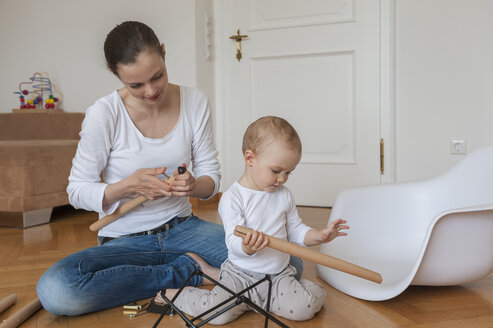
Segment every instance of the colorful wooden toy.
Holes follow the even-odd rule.
[[[20,108],[23,109],[31,109],[40,108],[53,109],[57,107],[63,97],[63,95],[50,80],[49,73],[43,72],[41,73],[34,73],[29,82],[21,82],[19,85],[19,91],[15,91],[14,94],[19,94]],[[59,97],[54,97],[54,91],[58,94]],[[26,85],[30,85],[30,90],[24,87]],[[49,94],[48,98],[45,99],[45,93]],[[25,96],[29,96],[31,99],[26,100]]]

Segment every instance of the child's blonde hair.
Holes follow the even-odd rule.
[[[265,116],[251,123],[245,132],[243,139],[242,149],[243,155],[247,150],[251,150],[253,153],[258,155],[270,141],[277,140],[285,142],[292,149],[301,154],[302,150],[302,144],[299,135],[291,124],[282,118],[274,116]]]

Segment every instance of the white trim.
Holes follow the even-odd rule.
[[[224,186],[222,182],[225,175],[225,158],[224,156],[226,148],[225,141],[225,121],[224,123],[225,111],[223,97],[224,93],[224,76],[223,53],[224,41],[223,35],[225,35],[224,30],[224,25],[223,21],[224,15],[224,2],[221,0],[214,0],[213,5],[214,14],[213,23],[213,45],[215,49],[213,49],[214,57],[213,56],[214,66],[215,102],[215,114],[214,127],[216,147],[219,153],[219,160],[221,167],[221,182],[219,191],[221,192],[227,189],[228,186]]]
[[[350,0],[351,4],[351,8],[348,12],[350,15],[346,17],[340,17],[335,19],[330,16],[334,16],[334,13],[324,13],[326,14],[318,13],[318,18],[310,20],[306,20],[306,17],[311,17],[309,16],[304,16],[304,18],[297,22],[293,22],[292,18],[283,19],[279,19],[280,21],[284,21],[284,23],[275,22],[259,23],[252,22],[252,16],[254,15],[254,11],[253,7],[256,3],[254,1],[250,1],[248,27],[248,31],[261,31],[286,28],[305,27],[320,25],[338,24],[343,23],[355,22],[355,7],[354,0]],[[347,3],[341,5],[339,9],[340,9],[348,5]],[[290,21],[290,23],[286,23],[286,20]]]
[[[385,142],[385,147],[384,174],[381,176],[380,183],[390,183],[396,181],[395,167],[396,169],[395,156],[396,152],[395,145],[395,68],[395,12],[395,0],[381,0],[380,3],[380,134]]]

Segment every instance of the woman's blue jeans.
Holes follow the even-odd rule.
[[[61,260],[48,269],[39,280],[37,287],[37,294],[44,308],[52,314],[73,316],[106,309],[154,296],[161,288],[179,288],[192,272],[201,267],[185,252],[191,252],[198,255],[211,265],[218,267],[226,260],[227,256],[223,226],[205,221],[195,216],[165,232],[154,235],[146,235],[113,239],[105,244],[80,251]],[[300,259],[292,257],[291,262],[301,276],[303,266]],[[203,277],[196,275],[189,281],[191,286],[202,286]]]

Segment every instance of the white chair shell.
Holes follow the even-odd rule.
[[[347,237],[342,237],[321,246],[320,251],[327,254],[367,268],[380,273],[384,279],[381,285],[319,265],[317,267],[319,274],[328,283],[348,295],[367,300],[384,300],[392,298],[400,294],[410,285],[457,285],[479,280],[493,271],[493,146],[488,146],[470,153],[459,163],[442,175],[428,180],[417,182],[387,184],[344,190],[338,196],[331,212],[329,222],[337,218],[347,219],[350,226]]]

